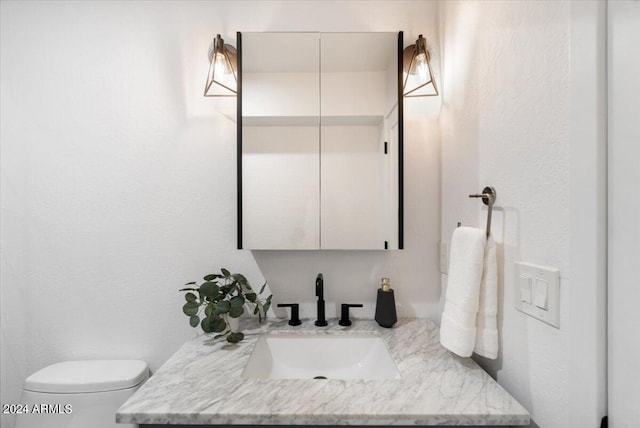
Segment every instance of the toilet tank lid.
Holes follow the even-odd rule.
[[[25,390],[36,392],[55,393],[80,393],[112,391],[134,387],[144,381],[148,375],[148,368],[145,361],[137,360],[83,360],[81,361],[67,361],[51,365],[40,370],[28,377],[25,381]]]

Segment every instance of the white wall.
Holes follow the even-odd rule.
[[[598,76],[595,69],[598,59],[592,56],[573,62],[570,53],[577,35],[572,33],[573,19],[571,1],[544,2],[517,1],[505,2],[473,1],[453,2],[441,2],[442,84],[442,237],[448,241],[457,223],[485,227],[486,209],[478,201],[466,197],[488,185],[495,187],[497,194],[492,230],[498,244],[499,264],[499,321],[501,351],[497,360],[476,359],[532,413],[532,426],[547,428],[598,427],[604,411],[604,394],[594,390],[602,386],[604,363],[602,358],[603,336],[579,320],[589,319],[598,328],[602,329],[602,304],[594,301],[598,296],[597,277],[574,286],[571,262],[577,249],[572,245],[572,233],[590,233],[583,251],[599,264],[604,258],[593,249],[598,242],[597,229],[602,225],[603,217],[594,221],[589,231],[575,232],[570,220],[584,212],[583,207],[603,201],[603,192],[592,191],[593,199],[572,207],[576,178],[595,175],[592,181],[599,186],[597,159],[589,157],[603,147],[598,137],[600,121],[583,122],[585,116],[573,117],[572,92],[576,87],[573,79],[582,72],[579,65],[589,70],[581,86],[589,88],[581,102],[597,120]],[[514,262],[518,260],[560,268],[561,274],[561,329],[556,329],[517,311],[514,306]],[[585,124],[585,160],[575,161],[570,157],[578,151],[574,125]],[[589,27],[584,43],[599,50],[593,27]],[[586,19],[597,20],[597,11],[588,11]],[[601,265],[592,265],[592,271],[602,274]],[[573,301],[591,306],[575,307]],[[584,294],[584,298],[574,298],[575,292]],[[585,267],[583,257],[575,263]]]
[[[640,96],[640,60],[637,54],[640,41],[640,3],[636,1],[608,2],[608,16],[609,148],[609,213],[609,260],[608,313],[609,327],[609,425],[613,428],[628,428],[637,427],[640,420],[640,364],[640,343],[637,338],[640,327],[640,317],[637,312],[640,299],[640,289],[637,277],[638,265],[640,258],[640,228],[637,223],[640,216],[640,171],[638,167],[640,156],[640,130],[638,108],[638,100]]]
[[[368,306],[353,315],[372,316],[376,289],[382,276],[390,276],[397,291],[399,314],[438,317],[437,242],[440,236],[438,99],[416,99],[405,102],[405,250],[389,252],[252,252],[235,250],[235,101],[201,97],[208,68],[207,51],[216,32],[232,43],[236,31],[402,31],[408,44],[421,32],[428,38],[437,67],[437,4],[432,2],[323,2],[273,2],[4,2],[0,2],[1,51],[1,247],[2,402],[17,402],[23,379],[31,372],[56,361],[77,358],[143,358],[156,370],[193,333],[181,311],[180,285],[221,266],[246,274],[256,284],[267,278],[277,299],[303,302],[302,316],[313,315],[315,274],[324,272],[329,315],[341,301],[362,302]],[[2,426],[11,427],[12,420],[3,415]]]
[[[570,275],[573,286],[569,293],[569,324],[574,327],[570,330],[569,409],[571,427],[598,427],[603,416],[607,414],[606,325],[606,259],[607,171],[606,160],[607,144],[606,29],[606,6],[605,2],[571,1],[570,82],[571,159],[570,174]]]

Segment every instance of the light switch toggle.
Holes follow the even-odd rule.
[[[536,279],[535,287],[535,291],[534,302],[535,306],[544,310],[548,310],[548,282],[544,280],[540,279]]]
[[[532,301],[531,285],[532,281],[531,278],[520,274],[519,279],[520,297],[520,301],[531,305]]]

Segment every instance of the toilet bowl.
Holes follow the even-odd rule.
[[[16,428],[132,428],[138,426],[129,424],[116,424],[115,415],[117,410],[142,384],[148,377],[148,368],[146,362],[138,360],[89,360],[85,361],[68,361],[49,366],[33,374],[26,379],[21,399],[22,411],[17,417]]]

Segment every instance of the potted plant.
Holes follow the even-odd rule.
[[[266,287],[266,281],[257,294],[253,291],[244,275],[236,273],[232,275],[227,269],[221,268],[221,274],[208,274],[203,277],[204,281],[200,286],[195,281],[185,284],[189,287],[178,290],[185,292],[186,302],[183,306],[183,313],[189,317],[189,324],[194,328],[199,325],[205,333],[220,333],[213,338],[216,339],[226,337],[227,342],[237,343],[243,340],[244,334],[232,327],[233,322],[245,313],[245,306],[250,307],[254,315],[258,315],[260,324],[265,318],[271,304],[272,294],[262,301],[259,297]]]

